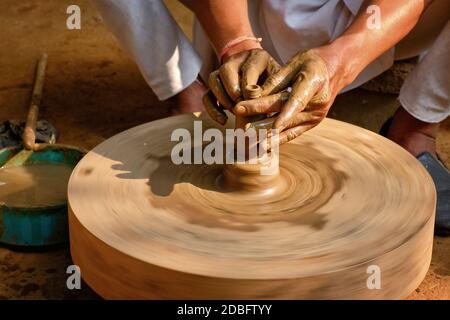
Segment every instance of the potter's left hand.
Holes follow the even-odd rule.
[[[204,106],[208,113],[214,120],[223,125],[227,121],[227,117],[223,109],[233,110],[236,102],[250,98],[246,89],[249,86],[256,85],[262,75],[270,76],[276,73],[281,67],[268,52],[260,48],[255,48],[242,51],[225,58],[223,63],[218,70],[213,71],[209,76],[208,83],[210,90],[203,98]]]
[[[234,109],[235,114],[241,116],[247,116],[259,114],[271,114],[278,111],[280,113],[274,117],[272,128],[279,130],[279,143],[282,144],[294,139],[306,131],[312,128],[318,124],[325,118],[337,94],[336,90],[332,90],[330,86],[330,76],[328,71],[327,64],[321,56],[313,50],[309,50],[297,54],[284,66],[276,73],[266,79],[262,87],[262,98],[239,102]],[[291,92],[281,92],[289,87],[291,85]]]

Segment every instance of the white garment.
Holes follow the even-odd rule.
[[[189,41],[180,29],[161,0],[93,0],[106,23],[117,38],[122,46],[135,60],[144,78],[160,100],[164,100],[176,94],[186,88],[197,78],[201,65],[201,61]]]
[[[317,47],[327,44],[341,35],[352,22],[357,14],[364,0],[250,0],[248,4],[249,19],[256,36],[263,38],[262,45],[281,65],[285,63],[298,52]],[[359,86],[390,68],[394,61],[394,48],[391,48],[367,66],[351,84],[341,91],[344,92]],[[214,53],[201,28],[197,22],[194,29],[194,46],[204,62],[201,73],[202,79],[216,67],[216,63],[211,64]]]
[[[327,44],[341,35],[353,21],[359,10],[364,0],[303,0],[299,1],[291,0],[259,0],[248,2],[256,7],[249,11],[249,15],[257,14],[260,9],[259,18],[253,20],[260,24],[259,28],[266,34],[257,35],[264,38],[269,37],[276,51],[275,57],[279,57],[281,63],[285,63],[294,55],[299,52]],[[383,54],[365,68],[363,72],[346,88],[342,92],[352,89],[366,82],[390,68],[394,61],[394,47]]]
[[[402,105],[411,115],[420,120],[431,123],[437,123],[446,119],[450,114],[450,20],[427,52],[425,56],[408,76],[400,91],[399,99]]]
[[[190,85],[199,74],[204,78],[217,66],[217,60],[207,38],[196,21],[194,31],[194,50],[173,19],[161,0],[94,0],[103,17],[122,45],[135,59],[144,77],[159,99],[163,100],[174,95]],[[326,44],[338,37],[352,23],[364,0],[249,0],[249,18],[255,35],[263,38],[262,46],[280,63],[284,63],[297,52]],[[448,102],[450,91],[448,78],[450,73],[448,58],[448,41],[445,49],[443,44],[429,52],[434,55],[423,61],[407,82],[401,94],[401,101],[412,115],[427,122],[438,121],[448,116]],[[394,48],[391,48],[370,64],[344,91],[354,88],[371,79],[391,67],[394,60]],[[444,62],[435,65],[437,58]],[[421,78],[429,80],[419,83]],[[414,107],[416,101],[420,102]]]

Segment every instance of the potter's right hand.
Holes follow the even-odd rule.
[[[223,110],[226,109],[232,111],[236,103],[242,100],[247,100],[249,97],[246,88],[249,86],[256,85],[262,75],[269,77],[275,74],[280,68],[279,64],[271,57],[267,51],[258,48],[244,51],[237,53],[225,58],[221,67],[210,74],[208,81],[208,85],[211,90],[203,97],[203,102],[208,113],[214,120],[223,125],[227,122],[227,117]]]
[[[306,131],[314,127],[324,119],[340,88],[330,81],[331,77],[329,73],[328,63],[323,59],[318,50],[309,50],[297,54],[275,74],[267,78],[262,87],[261,98],[239,102],[234,109],[234,113],[240,117],[278,113],[271,118],[273,129],[279,129],[279,145],[294,139]],[[283,91],[289,87],[292,91]],[[339,77],[333,77],[335,81]]]

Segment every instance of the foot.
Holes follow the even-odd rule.
[[[387,137],[404,148],[416,157],[423,152],[428,152],[436,157],[436,137],[440,124],[424,122],[415,118],[407,112],[404,108],[400,107],[392,118],[392,122],[388,131]]]
[[[438,159],[436,152],[436,138],[439,127],[439,124],[427,123],[417,119],[412,116],[404,109],[400,107],[392,118],[392,122],[387,130],[387,137],[395,142],[404,148],[416,157],[428,171],[434,182],[437,194],[437,202],[435,224],[435,234],[441,236],[446,236],[450,235],[450,172]]]
[[[428,152],[425,152],[420,154],[417,158],[424,166],[430,174],[435,184],[437,195],[437,203],[435,223],[435,234],[441,236],[450,236],[450,172],[442,163]]]
[[[171,116],[187,113],[200,112],[205,111],[202,102],[202,96],[206,93],[207,89],[199,80],[195,80],[193,83],[181,92],[169,99],[172,106],[169,109],[170,114]]]

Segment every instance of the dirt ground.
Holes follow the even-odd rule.
[[[74,1],[62,0],[1,0],[0,8],[0,121],[25,118],[31,90],[35,63],[41,52],[48,52],[49,58],[43,103],[40,117],[51,121],[61,132],[59,142],[78,146],[90,149],[105,139],[130,127],[167,116],[167,104],[158,101],[141,76],[135,64],[118,46],[113,36],[104,26],[101,19],[87,0],[76,0],[82,11],[82,30],[66,30],[66,8]],[[84,283],[81,290],[67,290],[66,285],[66,267],[72,264],[68,247],[64,246],[60,248],[37,253],[12,251],[5,247],[0,247],[0,299],[60,299],[64,298],[81,299],[98,298]],[[379,130],[381,125],[399,105],[394,95],[376,93],[358,89],[339,97],[330,113],[331,117],[354,123],[375,131]],[[434,241],[433,257],[430,269],[425,279],[418,289],[410,295],[409,299],[450,299],[450,238],[436,237]],[[450,120],[442,126],[438,140],[440,157],[450,166]],[[186,33],[190,35],[190,25],[192,18],[188,11],[174,0],[166,1]]]

